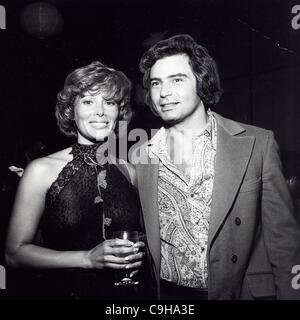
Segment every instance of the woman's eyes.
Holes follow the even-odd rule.
[[[116,106],[117,104],[117,102],[112,100],[104,100],[104,105],[111,106]],[[84,99],[80,102],[85,105],[90,105],[94,104],[94,100],[92,99]]]
[[[106,105],[111,106],[115,106],[118,104],[114,101],[107,100],[105,101]]]
[[[82,99],[82,104],[86,105],[90,105],[93,104],[93,100],[89,99],[84,99],[83,101]]]

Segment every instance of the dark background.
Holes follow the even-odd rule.
[[[132,104],[136,114],[131,127],[156,128],[160,123],[141,102],[141,75],[138,70],[138,62],[143,52],[155,41],[180,33],[188,33],[209,50],[219,67],[224,94],[215,111],[232,119],[273,130],[280,146],[286,178],[300,175],[300,136],[299,132],[300,106],[300,30],[294,30],[291,25],[293,5],[300,4],[297,0],[158,0],[80,0],[62,0],[44,1],[55,6],[60,14],[45,13],[45,7],[38,6],[25,16],[25,6],[36,1],[8,1],[0,0],[0,4],[6,7],[6,30],[0,30],[0,133],[1,137],[0,162],[1,199],[0,206],[0,246],[4,243],[6,226],[18,177],[8,170],[8,165],[25,166],[29,160],[68,146],[70,142],[58,132],[54,115],[56,94],[62,87],[66,75],[74,69],[95,60],[99,60],[126,73],[134,85]]]

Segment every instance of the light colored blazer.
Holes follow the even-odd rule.
[[[297,223],[293,214],[292,200],[285,180],[281,170],[281,164],[278,153],[278,148],[271,131],[235,122],[214,113],[217,121],[217,147],[215,173],[208,241],[208,289],[209,299],[300,299],[300,290],[293,289],[291,283],[293,275],[290,271],[295,264],[300,265],[300,227]],[[136,164],[137,181],[142,207],[149,250],[153,260],[153,265],[159,296],[160,254],[160,233],[158,209],[158,164]],[[145,152],[146,144],[140,147],[141,152]]]

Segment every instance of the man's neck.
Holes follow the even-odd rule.
[[[176,137],[177,136],[182,137],[186,136],[189,138],[192,136],[197,135],[205,129],[207,125],[208,121],[208,116],[203,104],[193,113],[193,115],[183,120],[182,122],[174,124],[175,125],[168,127],[167,132],[168,136],[172,136]],[[189,134],[186,133],[189,132]]]

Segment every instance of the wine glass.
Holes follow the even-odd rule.
[[[117,238],[125,240],[128,240],[135,243],[139,241],[139,235],[138,231],[134,231],[122,230],[124,231],[119,231],[113,232],[113,238]],[[136,273],[129,270],[122,270],[123,275],[121,280],[117,282],[114,283],[114,285],[119,286],[129,286],[136,285],[140,282],[136,281],[133,281],[131,277]],[[121,257],[125,257],[129,255],[130,254],[124,253],[126,254],[120,254],[117,256]]]

